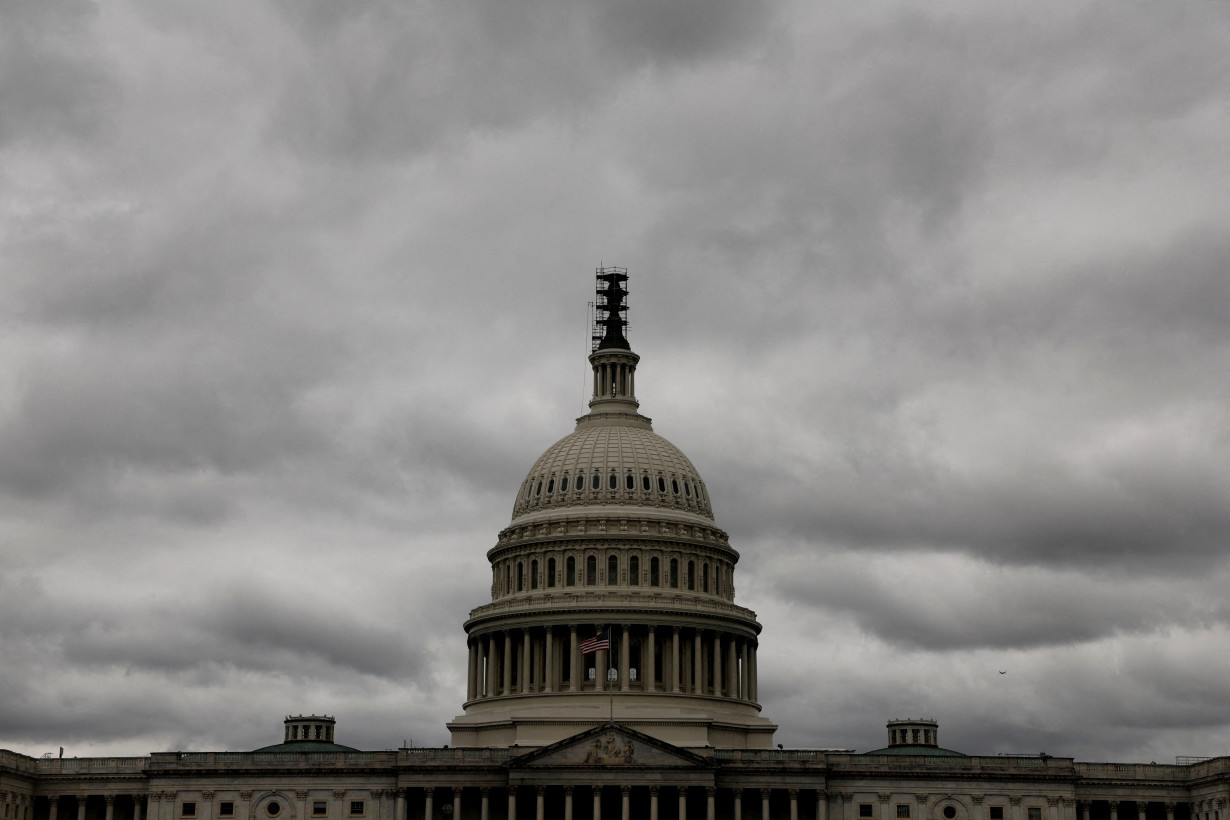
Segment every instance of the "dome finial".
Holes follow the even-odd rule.
[[[628,275],[626,268],[599,266],[596,270],[596,289],[590,361],[594,375],[593,397],[589,404],[591,418],[598,414],[608,421],[617,416],[633,419],[637,423],[649,423],[636,412],[638,403],[635,397],[635,370],[639,357],[632,352],[624,331],[628,325],[626,304]]]
[[[594,323],[592,336],[593,344],[591,352],[608,348],[631,350],[624,331],[628,325],[627,316],[627,306],[624,301],[628,294],[626,287],[628,276],[626,268],[601,266],[596,269],[596,294]]]

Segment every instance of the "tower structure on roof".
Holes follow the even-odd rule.
[[[510,522],[487,555],[492,567],[491,601],[473,610],[465,624],[469,653],[468,691],[463,713],[448,724],[454,746],[541,746],[613,720],[680,747],[770,748],[776,726],[761,715],[757,695],[756,651],[760,627],[754,612],[735,603],[734,569],[740,556],[715,522],[705,482],[685,454],[653,431],[651,419],[640,414],[634,381],[640,358],[627,342],[627,270],[600,266],[595,273],[595,312],[592,350],[593,390],[588,413],[577,419],[574,431],[551,446],[538,458],[518,490]],[[607,646],[588,654],[582,645],[590,638],[606,639]]]

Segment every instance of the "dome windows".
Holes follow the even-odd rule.
[[[567,475],[561,477],[560,488],[561,493],[566,492],[568,488],[569,479]]]
[[[658,478],[658,490],[661,494],[666,492],[666,485],[664,477],[660,476]]]
[[[619,570],[618,557],[613,554],[608,557],[606,585],[617,585],[619,578]]]
[[[555,557],[550,557],[547,561],[547,574],[545,587],[552,588],[556,586],[556,571],[557,563]]]
[[[672,477],[671,483],[673,494],[679,495],[680,491],[678,480]]]
[[[642,476],[642,490],[645,492],[649,492],[651,489],[651,484],[649,476],[646,474]]]
[[[626,475],[625,484],[625,488],[628,490],[635,490],[635,480],[633,475],[630,473]]]
[[[555,482],[554,476],[548,480],[547,490],[548,496],[554,492]]]
[[[613,490],[617,489],[618,485],[618,479],[615,473],[613,471],[609,476],[608,485],[609,489]]]
[[[634,586],[639,586],[640,571],[639,558],[636,554],[629,557],[628,568],[629,575],[628,580],[629,585]]]
[[[690,484],[687,480],[684,483],[685,496],[689,498],[692,496]]]
[[[591,488],[596,491],[600,489],[601,483],[601,479],[599,474],[596,471],[592,477]]]
[[[535,494],[536,496],[540,496],[542,491],[542,486],[543,488],[541,478],[537,483]]]

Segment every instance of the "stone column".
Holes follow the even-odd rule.
[[[625,785],[620,786],[621,796],[621,820],[630,820],[630,798],[631,786]]]
[[[732,699],[737,697],[738,691],[738,673],[736,638],[732,634],[726,641],[727,654],[726,661],[726,684],[727,696]]]
[[[687,786],[679,786],[677,790],[678,792],[678,817],[682,819],[687,817]]]
[[[647,652],[644,663],[645,666],[643,680],[643,687],[646,692],[656,691],[656,663],[655,659],[656,647],[655,625],[648,626],[647,643]]]
[[[480,820],[489,820],[489,787],[481,787],[480,790],[481,801],[480,816]]]
[[[1138,815],[1138,820],[1146,820],[1146,814],[1147,802],[1141,800],[1137,800],[1136,803]]]
[[[798,820],[798,799],[799,789],[793,788],[788,790],[790,805],[790,820]],[[925,818],[921,818],[918,820],[925,820]]]
[[[1108,803],[1110,816],[1110,820],[1118,820],[1118,812],[1119,800],[1109,800]],[[1020,797],[1015,797],[1013,804],[1014,808],[1013,813],[1013,820],[1019,820],[1019,809]]]
[[[1021,820],[1020,815],[1020,808],[1022,797],[1019,795],[1009,795],[1010,810],[1011,820]],[[1112,804],[1111,815],[1111,820],[1116,820],[1116,812],[1113,806],[1118,804]]]
[[[1166,808],[1166,820],[1174,820],[1176,804],[1174,801],[1169,801],[1165,804]],[[1088,802],[1083,802],[1082,805],[1084,809],[1083,820],[1089,820],[1088,815]]]
[[[430,820],[434,815],[434,787],[429,786],[424,788],[425,795],[424,806],[424,816]]]
[[[512,678],[512,641],[511,630],[505,630],[504,634],[503,649],[501,663],[503,674],[502,687],[501,694],[507,695],[511,694]]]
[[[748,660],[752,661],[752,673],[748,677],[748,681],[750,685],[748,688],[749,701],[760,702],[760,686],[759,677],[760,671],[756,665],[756,643],[753,641],[748,653]]]
[[[515,820],[517,814],[516,810],[517,796],[517,787],[513,786],[508,787],[507,810],[507,817],[511,820]]]
[[[104,796],[105,806],[105,820],[113,820],[114,816],[114,809],[115,795],[109,794]],[[207,818],[211,817],[212,813],[207,810],[205,817]],[[206,798],[204,801],[208,807],[209,798]],[[212,792],[204,792],[212,798]]]
[[[702,647],[702,636],[701,632],[698,628],[694,633],[693,640],[693,657],[692,684],[691,693],[703,693],[705,684],[703,670]]]
[[[545,649],[545,659],[544,692],[554,692],[556,688],[555,673],[555,647],[553,631],[553,627],[548,625],[545,629],[544,643]]]
[[[134,806],[133,813],[133,820],[141,820],[142,816],[142,803],[141,799],[142,795],[138,794],[132,794]],[[244,816],[246,818],[246,810]]]
[[[452,816],[455,818],[461,818],[462,786],[452,787],[452,807],[453,811]]]
[[[581,661],[579,653],[579,643],[576,625],[570,625],[570,672],[569,691],[575,692],[580,690],[581,686],[580,680],[582,676],[581,667]]]
[[[593,803],[592,812],[592,816],[593,820],[601,820],[601,803],[602,787],[596,785],[592,787],[592,799]]]
[[[741,657],[741,675],[740,698],[744,700],[750,700],[750,676],[749,643],[748,639],[741,642],[739,649]]]
[[[48,797],[49,803],[49,820],[57,820],[58,804],[59,797],[56,795],[51,795]]]
[[[817,791],[817,820],[828,820],[828,791],[821,789]]]
[[[843,820],[853,820],[853,793],[844,792],[840,794],[841,806],[842,804],[841,813]],[[919,820],[923,820],[921,817]]]
[[[564,820],[573,820],[573,786],[568,785],[564,787],[564,797],[565,801],[564,806]]]
[[[83,794],[77,794],[77,820],[85,820],[86,801],[87,795]]]
[[[531,638],[529,629],[522,630],[522,647],[519,668],[519,689],[520,693],[524,694],[529,692],[532,664]]]
[[[671,676],[671,691],[674,693],[680,693],[680,627],[674,626],[672,632],[672,653]]]
[[[734,797],[733,815],[735,820],[742,820],[742,797],[743,789],[741,787],[733,789]]]
[[[395,805],[395,820],[406,820],[407,815],[406,792],[404,788],[397,790]]]
[[[622,634],[619,652],[620,691],[627,692],[630,687],[629,675],[630,663],[630,627],[627,623],[622,626]]]
[[[335,818],[343,818],[347,816],[346,806],[344,800],[346,793],[344,789],[335,789],[331,792],[334,799],[334,807],[331,815]]]
[[[545,820],[545,786],[536,786],[536,820]],[[460,814],[454,815],[460,820]]]
[[[655,785],[651,785],[649,788],[650,794],[650,816],[649,820],[659,820],[659,808],[658,804],[659,792],[659,786]]]
[[[713,637],[712,660],[711,660],[713,683],[713,689],[712,694],[719,697],[722,693],[723,684],[722,667],[721,636],[720,632],[715,632]]]
[[[248,790],[239,792],[240,801],[237,813],[237,817],[245,820],[249,816],[251,800],[254,792]],[[153,813],[150,811],[150,818],[153,820]]]
[[[1060,797],[1056,796],[1047,796],[1047,802],[1050,809],[1050,813],[1052,820],[1066,820],[1061,816],[1060,803]],[[1142,812],[1140,820],[1145,820]]]
[[[761,817],[766,820],[770,817],[770,805],[771,789],[761,789]]]
[[[477,641],[469,641],[469,661],[467,687],[467,699],[471,701],[477,699],[478,687],[478,670],[480,661],[479,650]]]
[[[715,800],[716,794],[716,788],[713,786],[706,786],[706,816],[707,820],[716,820],[716,804]]]
[[[487,649],[486,655],[487,671],[487,684],[485,696],[489,698],[495,696],[498,690],[498,664],[496,658],[496,635],[492,634],[485,637]],[[399,817],[398,820],[404,820],[404,818]]]

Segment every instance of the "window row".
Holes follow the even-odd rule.
[[[604,572],[598,556],[593,554],[585,556],[583,565],[571,554],[560,563],[556,557],[549,557],[543,562],[538,559],[509,561],[504,564],[502,579],[497,567],[495,581],[497,596],[546,588],[607,585],[621,586],[621,556],[611,553],[606,558]],[[730,565],[652,556],[645,563],[639,554],[627,556],[627,586],[641,586],[643,581],[649,587],[668,588],[719,594],[729,590],[732,570]]]
[[[586,490],[598,491],[603,488],[603,477],[600,470],[588,475],[581,470],[574,478],[566,474],[557,480],[555,476],[537,478],[527,481],[524,493],[524,500],[541,497],[544,493],[549,496],[558,492],[562,494],[567,493],[571,485],[573,493],[580,493]],[[664,495],[668,493],[690,500],[703,501],[701,484],[689,478],[680,479],[672,476],[669,480],[663,475],[659,474],[654,482],[648,473],[642,473],[639,483],[642,492],[651,493],[655,485],[659,494]],[[637,489],[637,480],[633,472],[627,472],[622,480],[615,470],[607,474],[605,483],[608,490],[618,490],[622,486],[624,490],[632,491]]]
[[[908,820],[911,816],[911,805],[907,803],[897,803],[895,807],[895,816],[900,820]],[[989,820],[1005,820],[1005,807],[1001,805],[992,805],[988,807]],[[858,818],[875,818],[873,804],[869,803],[858,803]],[[1027,820],[1042,820],[1042,807],[1027,807]],[[946,805],[941,812],[942,816],[948,820],[954,820],[957,816],[957,809],[951,805]]]
[[[890,734],[891,742],[895,744],[933,744],[935,741],[932,729],[917,729],[919,728],[907,729],[891,729]],[[909,738],[912,731],[912,740]]]
[[[349,800],[349,817],[361,817],[366,815],[366,800]],[[219,801],[218,817],[226,818],[235,816],[235,801]],[[328,813],[328,800],[313,800],[311,816],[316,817],[326,817]],[[181,817],[188,818],[197,818],[197,803],[193,801],[186,801],[181,804]],[[265,805],[265,813],[270,817],[276,817],[282,814],[284,808],[279,800],[273,800]]]

